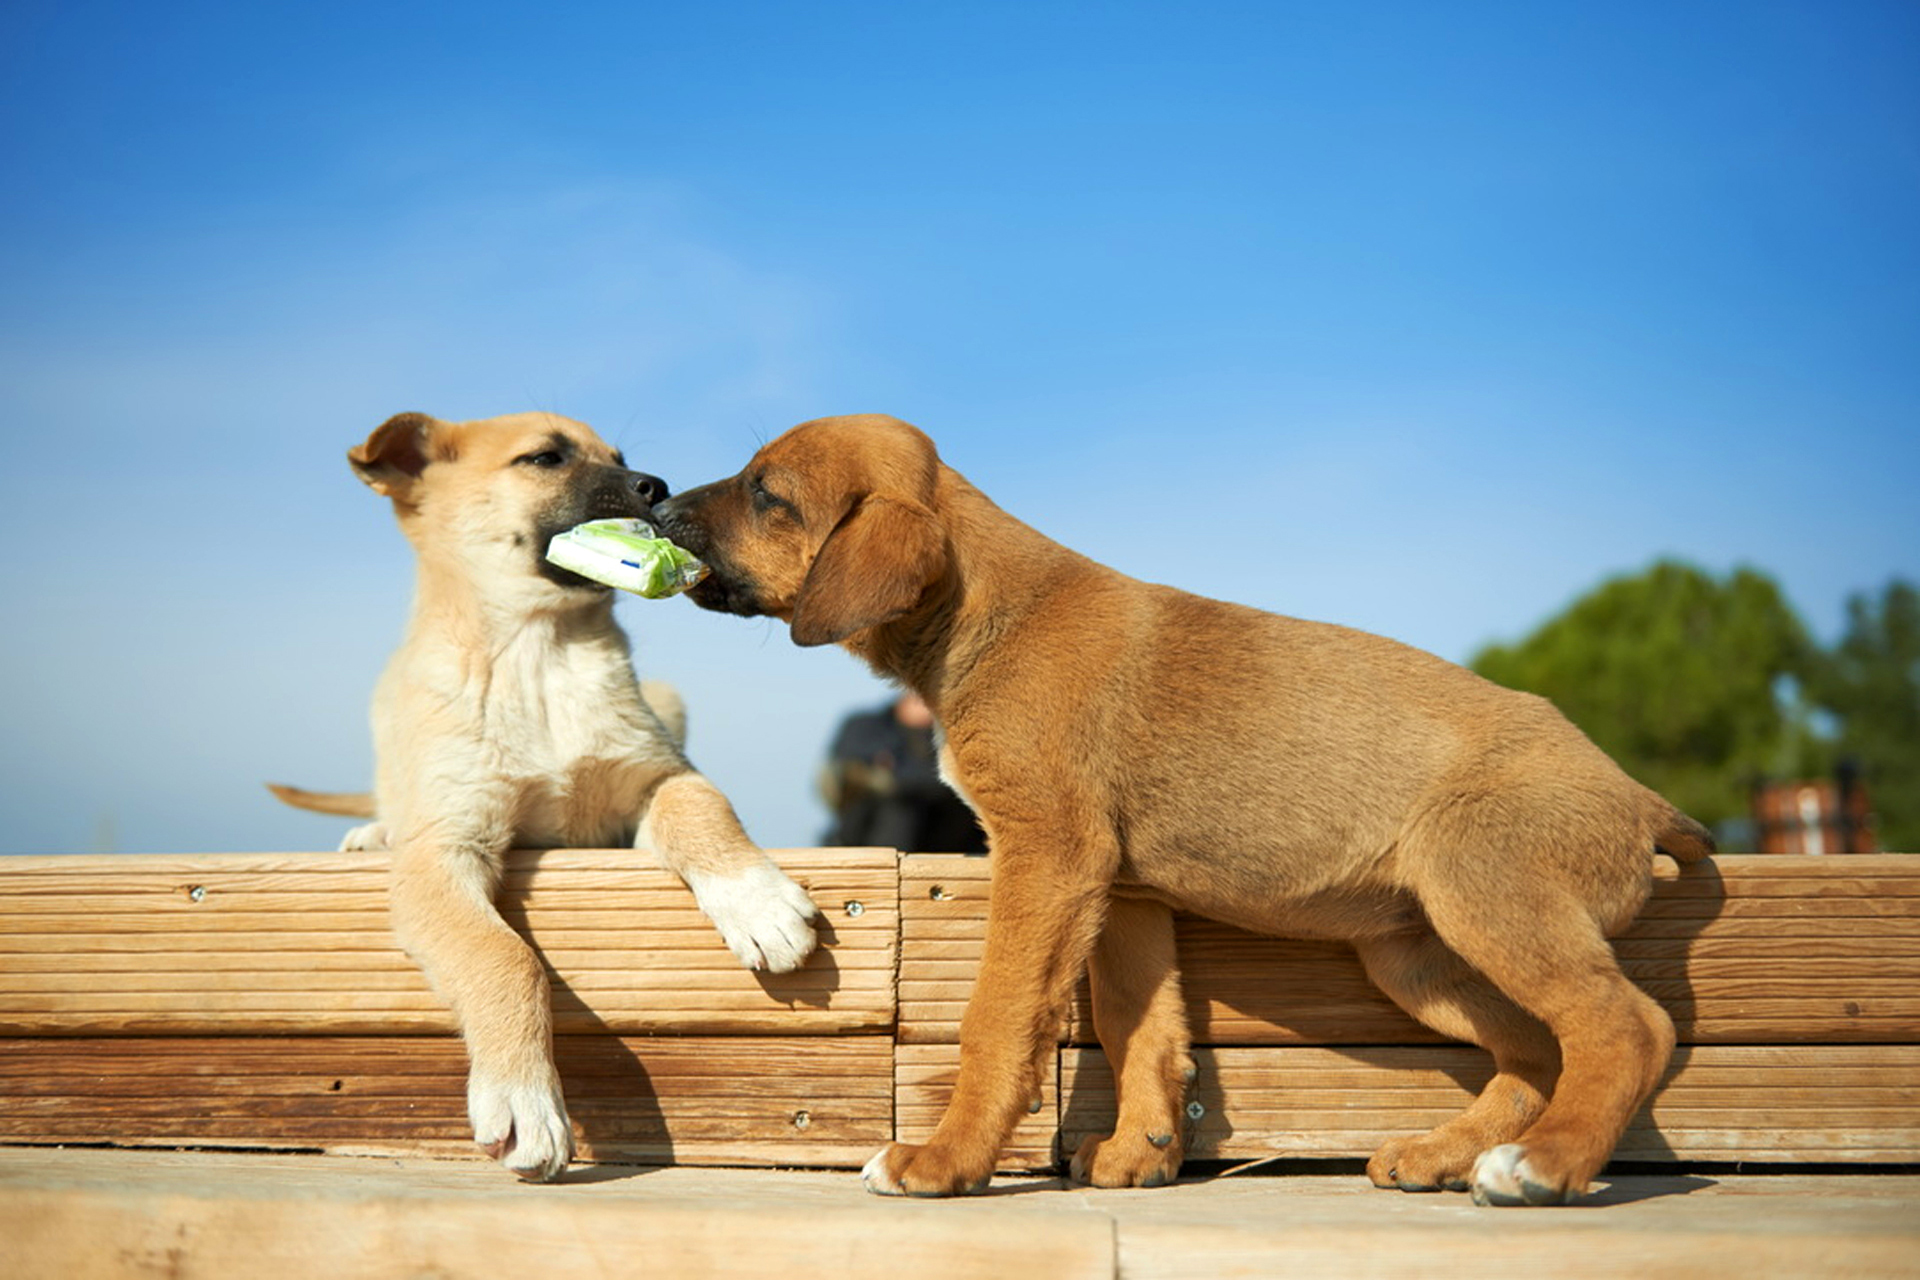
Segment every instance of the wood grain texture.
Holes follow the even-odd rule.
[[[476,1157],[464,1125],[464,1059],[442,1007],[387,933],[384,857],[316,854],[0,860],[0,1142],[204,1145]],[[584,1159],[855,1168],[890,1137],[923,1141],[939,1120],[958,1068],[957,1028],[984,939],[988,861],[872,850],[798,850],[775,855],[811,890],[830,924],[829,946],[796,976],[760,979],[740,969],[678,883],[641,852],[588,850],[513,854],[502,905],[551,966],[563,1074]],[[1727,858],[1683,874],[1662,860],[1652,902],[1615,947],[1631,976],[1673,1011],[1686,1042],[1669,1081],[1617,1153],[1628,1160],[1920,1161],[1920,862],[1882,857]],[[1488,1070],[1479,1050],[1439,1043],[1374,991],[1347,948],[1261,937],[1183,917],[1179,937],[1201,1074],[1194,1157],[1363,1156],[1388,1137],[1433,1126],[1457,1111]],[[1037,1115],[1023,1121],[1001,1167],[1038,1169],[1108,1121],[1113,1091],[1098,1049],[1065,1048]],[[1071,1047],[1090,1039],[1084,1002],[1065,1037]]]
[[[1672,1013],[1684,1044],[1920,1043],[1920,860],[1902,854],[1837,858],[1727,857],[1684,870],[1658,858],[1653,896],[1639,919],[1614,942],[1625,971]],[[1368,981],[1349,947],[1264,937],[1184,915],[1177,925],[1187,1009],[1196,1044],[1440,1044],[1442,1038],[1409,1019]],[[988,881],[985,859],[918,855],[901,859],[900,1038],[904,1044],[955,1041],[983,942]],[[1093,1042],[1084,984],[1065,1041],[1078,1044]]]
[[[451,1017],[389,934],[386,905],[386,858],[378,854],[6,858],[0,867],[0,1035],[221,1034],[415,1034],[452,1031]],[[871,849],[776,851],[774,857],[810,891],[826,920],[825,945],[794,975],[754,975],[740,966],[696,907],[689,891],[643,850],[557,850],[511,853],[500,902],[503,914],[540,951],[551,972],[556,1026],[560,1032],[821,1035],[887,1031],[893,1023],[897,921],[896,854]]]
[[[847,1173],[689,1168],[638,1171],[585,1170],[553,1186],[520,1186],[498,1170],[467,1163],[196,1152],[0,1150],[0,1275],[25,1278],[166,1277],[170,1280],[420,1280],[424,1277],[554,1275],[573,1280],[792,1278],[846,1280],[1220,1280],[1224,1277],[1346,1280],[1374,1276],[1674,1280],[1732,1277],[1912,1277],[1920,1272],[1920,1179],[1903,1176],[1679,1174],[1606,1178],[1589,1204],[1573,1211],[1526,1214],[1472,1210],[1461,1196],[1381,1193],[1357,1175],[1205,1178],[1149,1192],[1065,1190],[1036,1179],[999,1179],[992,1194],[942,1202],[873,1198]]]
[[[959,1072],[959,1046],[955,1044],[897,1045],[895,1053],[895,1124],[897,1141],[922,1143],[931,1136],[945,1110]],[[1055,1164],[1054,1135],[1059,1123],[1058,1098],[1058,1059],[1043,1086],[1040,1112],[1024,1117],[1001,1155],[998,1167],[1003,1172],[1045,1170]]]
[[[1030,1198],[983,1197],[959,1202],[905,1202],[866,1195],[852,1173],[698,1169],[573,1171],[557,1184],[525,1187],[500,1170],[463,1163],[212,1153],[0,1151],[0,1275],[17,1280],[419,1280],[552,1276],[567,1280],[898,1280],[979,1280],[998,1277],[1110,1280],[1117,1275],[1115,1223],[1103,1213],[1051,1213]]]
[[[1662,1089],[1633,1121],[1614,1157],[1619,1160],[1904,1163],[1920,1160],[1920,1045],[1712,1046],[1681,1047]],[[1478,1050],[1456,1046],[1369,1048],[1267,1047],[1205,1048],[1194,1053],[1200,1073],[1193,1096],[1204,1110],[1188,1132],[1190,1158],[1254,1159],[1272,1156],[1339,1158],[1368,1156],[1387,1139],[1425,1131],[1456,1115],[1490,1075],[1490,1060]],[[1062,1049],[1062,1147],[1070,1150],[1088,1134],[1109,1132],[1114,1114],[1113,1081],[1099,1049]]]
[[[465,1054],[453,1036],[0,1038],[0,1142],[235,1147],[390,1155],[421,1154],[481,1158],[466,1127]],[[857,1167],[891,1136],[894,1086],[891,1042],[886,1037],[640,1037],[594,1035],[556,1037],[556,1052],[583,1161]]]

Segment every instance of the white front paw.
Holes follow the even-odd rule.
[[[573,1135],[557,1075],[547,1068],[547,1078],[516,1082],[475,1068],[469,1078],[469,1114],[477,1143],[493,1157],[525,1181],[549,1182],[564,1170],[574,1153]]]
[[[804,890],[770,861],[763,861],[738,874],[724,875],[694,872],[686,877],[702,911],[711,919],[734,954],[748,969],[782,973],[798,968],[815,946],[817,909]]]

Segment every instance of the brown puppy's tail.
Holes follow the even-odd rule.
[[[280,784],[266,783],[267,788],[284,803],[296,808],[340,816],[372,819],[375,815],[373,797],[368,793],[318,793]]]
[[[1702,824],[1668,804],[1668,816],[1655,835],[1656,850],[1683,864],[1699,862],[1712,856],[1716,849],[1716,843],[1710,830]]]

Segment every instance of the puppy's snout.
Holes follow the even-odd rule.
[[[678,497],[654,506],[652,514],[653,521],[660,530],[678,544],[692,551],[697,555],[702,553],[692,544],[703,541],[687,516],[688,494],[683,494]]]
[[[650,506],[665,500],[670,496],[670,489],[665,481],[657,477],[644,473],[635,472],[632,476],[631,483],[635,491],[642,500]]]

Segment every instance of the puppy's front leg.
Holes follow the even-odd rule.
[[[894,1143],[875,1155],[862,1170],[867,1190],[888,1195],[941,1196],[973,1192],[986,1187],[1001,1151],[1021,1116],[1030,1111],[1047,1055],[1054,1053],[1062,1014],[1099,932],[1107,902],[1107,868],[1065,864],[1049,851],[1004,852],[996,839],[986,941],[979,974],[961,1023],[961,1066],[954,1091],[933,1137],[923,1146]]]
[[[476,1142],[524,1180],[547,1181],[559,1175],[573,1155],[573,1136],[552,1054],[549,980],[536,954],[499,915],[492,902],[501,872],[500,853],[466,844],[419,838],[399,841],[393,856],[390,907],[395,935],[453,1010],[469,1054],[468,1106]]]
[[[1111,1137],[1087,1137],[1071,1160],[1073,1179],[1101,1187],[1160,1186],[1176,1178],[1184,1155],[1183,1106],[1195,1073],[1182,998],[1171,908],[1156,901],[1115,897],[1089,964],[1095,1027],[1117,1085],[1118,1115]]]
[[[745,834],[728,800],[704,776],[691,771],[666,777],[651,794],[635,843],[653,847],[666,866],[686,882],[703,912],[712,920],[730,949],[748,969],[782,973],[798,968],[815,946],[817,909],[808,896]]]

